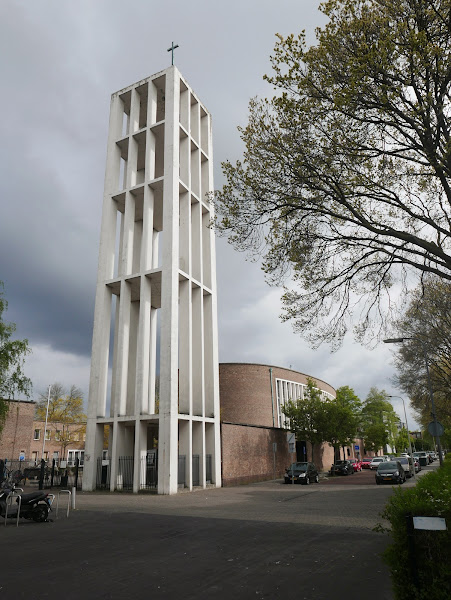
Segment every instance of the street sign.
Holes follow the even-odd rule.
[[[413,517],[414,530],[415,529],[430,530],[434,530],[439,531],[447,529],[446,525],[446,521],[444,518],[434,517]]]
[[[437,421],[436,424],[434,421],[429,423],[427,429],[431,436],[435,437],[439,437],[443,436],[444,432],[444,428],[442,424]]]
[[[360,449],[359,445],[355,445],[355,450],[359,450]]]

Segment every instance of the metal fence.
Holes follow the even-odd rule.
[[[145,490],[157,489],[158,484],[158,462],[155,456],[148,456],[140,459],[139,483],[139,490]],[[114,489],[125,491],[133,491],[134,466],[134,457],[130,456],[123,456],[118,458],[116,478]],[[107,458],[99,458],[97,461],[96,480],[96,489],[103,490],[109,490],[111,482],[111,459]],[[178,485],[181,487],[187,487],[186,474],[186,455],[178,455]],[[193,455],[192,460],[192,472],[193,486],[200,486],[200,455]],[[212,455],[208,454],[206,457],[206,479],[207,483],[211,483],[212,479]]]
[[[118,467],[115,485],[115,489],[126,491],[133,491],[134,461],[134,457],[119,457],[118,462]],[[139,485],[139,490],[157,489],[158,477],[157,462],[148,457],[144,457],[140,460]],[[99,458],[97,464],[96,489],[110,489],[111,475],[111,459]]]
[[[46,489],[59,488],[71,489],[74,487],[81,490],[83,470],[79,464],[79,460],[77,459],[74,466],[68,466],[67,461],[55,459],[51,461],[36,461],[32,459],[26,459],[22,460],[5,460],[0,462],[4,464],[0,468],[0,483],[13,484],[22,487],[39,487],[39,489]]]

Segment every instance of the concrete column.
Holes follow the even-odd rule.
[[[129,353],[130,321],[130,311],[131,293],[130,284],[123,280],[121,283],[121,291],[120,296],[118,332],[117,351],[118,359],[115,385],[117,397],[117,409],[119,415],[126,415],[127,397],[128,363]]]
[[[179,453],[181,456],[185,456],[185,486],[191,491],[193,486],[192,481],[192,425],[190,420],[179,420]]]
[[[121,261],[119,273],[122,276],[130,275],[132,272],[134,239],[135,213],[135,197],[130,192],[126,192],[125,207],[125,211],[123,221],[123,233],[121,247],[121,255],[120,257]]]
[[[148,402],[148,414],[155,414],[155,396],[156,374],[157,348],[157,309],[151,308],[150,333],[150,338],[149,342],[150,346],[149,361],[149,379]]]
[[[133,488],[133,493],[138,493],[142,486],[144,486],[146,482],[146,464],[145,462],[147,454],[147,423],[137,419],[135,426],[135,436],[134,459]]]
[[[199,486],[206,488],[205,467],[205,423],[202,421],[192,421],[192,451],[193,455],[199,455]]]
[[[135,417],[148,412],[149,382],[150,354],[150,346],[149,341],[151,337],[150,326],[151,328],[151,281],[143,274],[140,279],[139,321],[137,331],[136,379],[135,390]]]
[[[192,321],[191,282],[186,280],[180,282],[180,288],[179,317],[180,321],[179,334],[179,413],[192,415],[193,402],[192,393]]]
[[[153,232],[153,222],[154,200],[154,191],[147,185],[144,186],[143,209],[143,223],[141,247],[140,268],[140,272],[145,272],[152,269]]]
[[[177,492],[178,420],[178,409],[177,405],[178,395],[178,268],[179,246],[178,224],[179,208],[179,183],[178,179],[179,165],[179,78],[176,68],[172,67],[166,71],[166,95],[165,131],[163,203],[164,207],[163,222],[163,255],[161,296],[162,300],[160,358],[160,402],[159,425],[159,471],[158,494],[172,494]]]

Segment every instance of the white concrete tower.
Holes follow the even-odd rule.
[[[213,188],[211,116],[174,66],[112,94],[94,324],[83,490],[99,488],[138,490],[157,485],[160,494],[174,494],[179,487],[221,485],[215,239],[210,225],[213,214],[207,195]]]

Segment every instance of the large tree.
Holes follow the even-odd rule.
[[[282,408],[283,413],[289,420],[289,429],[295,433],[297,440],[304,440],[310,442],[313,460],[315,446],[320,444],[326,441],[329,429],[325,403],[315,381],[309,378],[305,389],[303,398],[290,399]]]
[[[389,400],[389,395],[383,390],[372,387],[366,398],[361,411],[361,434],[364,440],[365,448],[368,451],[377,451],[388,444],[392,447],[395,445],[395,441],[398,431],[399,418],[395,412]]]
[[[424,428],[431,420],[431,409],[426,368],[426,359],[430,367],[430,373],[437,418],[443,425],[451,430],[451,404],[449,400],[451,396],[451,284],[436,277],[430,278],[409,295],[409,303],[403,317],[396,321],[394,328],[398,335],[407,338],[403,344],[398,347],[395,362],[397,369],[396,382],[408,395],[420,421]]]
[[[86,429],[86,422],[87,418],[83,411],[83,392],[73,384],[68,391],[59,383],[54,383],[50,388],[50,400],[48,393],[41,393],[36,408],[36,418],[45,422],[47,416],[49,430],[54,430],[54,434],[59,438],[55,440],[60,442],[61,450],[61,456],[64,457],[66,449],[75,439],[84,433]]]
[[[343,449],[343,457],[345,460],[345,446],[352,444],[357,434],[360,423],[360,414],[362,403],[355,393],[353,389],[348,386],[342,386],[336,390],[336,398],[327,401],[326,406],[327,415],[329,426],[326,439],[334,448],[334,453],[338,459],[340,445]]]
[[[428,272],[451,282],[450,224],[451,220],[451,116],[450,107],[451,57],[451,0],[326,0],[320,7],[330,20],[323,29],[317,29],[317,44],[307,48],[304,33],[279,38],[272,58],[273,74],[265,78],[276,89],[273,99],[251,100],[249,124],[240,132],[246,149],[243,162],[223,164],[228,183],[215,196],[218,217],[217,227],[237,248],[264,256],[264,268],[270,283],[279,283],[290,269],[296,284],[295,289],[286,291],[283,298],[285,319],[293,319],[295,329],[317,344],[325,340],[338,343],[351,326],[360,339],[369,339],[382,331],[394,297],[407,290],[410,284]]]
[[[16,340],[12,339],[16,329],[16,324],[4,321],[4,312],[6,312],[8,304],[4,296],[3,287],[3,283],[0,281],[0,431],[1,433],[8,410],[8,403],[3,399],[13,399],[17,393],[29,397],[31,392],[31,380],[24,375],[23,369],[25,357],[31,352],[28,344],[28,340]]]

